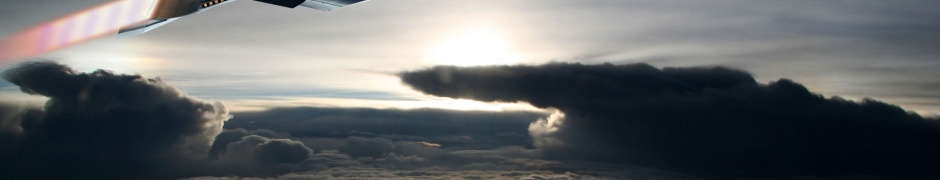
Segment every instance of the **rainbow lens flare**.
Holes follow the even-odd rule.
[[[116,34],[123,27],[144,23],[150,19],[153,13],[152,7],[157,0],[123,0],[112,2],[88,9],[33,27],[0,40],[0,65],[13,60],[32,57],[94,39]]]

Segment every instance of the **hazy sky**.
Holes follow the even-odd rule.
[[[46,54],[33,63],[0,65],[0,150],[0,177],[62,179],[162,179],[194,177],[375,178],[629,179],[760,178],[820,177],[825,178],[939,178],[940,163],[940,78],[940,0],[509,0],[373,0],[327,13],[305,8],[290,9],[247,0],[240,0],[181,19],[137,37],[102,39]],[[0,0],[0,36],[8,36],[38,24],[104,3],[109,0]]]
[[[401,106],[404,101],[413,106],[434,106],[416,101],[430,99],[401,86],[397,78],[388,74],[436,65],[537,64],[552,61],[617,64],[643,62],[658,66],[730,66],[752,72],[762,83],[786,77],[803,83],[817,92],[851,98],[872,97],[925,113],[936,113],[940,105],[940,73],[938,23],[940,12],[931,0],[889,1],[866,0],[838,1],[792,0],[786,1],[723,0],[707,1],[678,0],[596,1],[581,0],[501,1],[456,1],[377,0],[332,12],[322,12],[305,8],[291,9],[265,5],[252,1],[240,1],[187,17],[144,35],[127,39],[97,41],[47,55],[82,71],[102,69],[160,77],[196,96],[227,101],[234,105],[285,105],[308,104],[354,106]],[[38,1],[8,1],[0,10],[0,33],[7,34],[104,1]]]

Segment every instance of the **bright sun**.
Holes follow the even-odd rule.
[[[469,28],[447,36],[440,41],[429,48],[426,60],[433,64],[440,65],[472,66],[485,65],[491,65],[512,64],[519,63],[520,57],[517,53],[513,52],[511,45],[501,34],[494,30],[483,28]]]

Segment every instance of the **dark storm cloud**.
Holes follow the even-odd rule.
[[[123,75],[101,70],[90,73],[79,73],[65,66],[48,62],[26,63],[7,72],[4,77],[27,93],[49,97],[44,107],[0,102],[0,146],[6,151],[0,152],[0,176],[16,179],[163,179],[208,176],[303,178],[329,177],[355,179],[367,177],[398,178],[479,178],[496,177],[509,179],[635,177],[688,177],[672,173],[633,167],[620,167],[597,171],[591,166],[541,159],[541,150],[532,148],[532,139],[525,135],[531,123],[547,114],[534,112],[491,112],[420,109],[414,110],[318,108],[282,108],[265,111],[238,113],[239,119],[228,120],[230,116],[223,106],[189,97],[158,79],[150,79],[137,75]],[[227,119],[226,126],[226,131],[221,126]]]
[[[463,68],[441,67],[402,73],[402,81],[416,89],[432,95],[488,101],[516,102],[523,101],[544,108],[555,108],[561,111],[551,117],[532,123],[529,129],[535,143],[548,159],[599,161],[644,165],[717,177],[765,177],[873,175],[895,177],[939,177],[936,171],[940,166],[940,121],[922,117],[895,106],[872,100],[854,102],[835,97],[828,99],[813,93],[798,83],[785,79],[767,84],[759,84],[746,72],[725,68],[657,68],[644,64],[620,65],[589,65],[556,63],[539,66],[498,66]]]
[[[204,157],[217,134],[222,131],[222,123],[229,118],[228,112],[221,104],[207,102],[186,96],[181,92],[158,79],[150,79],[137,75],[121,75],[101,70],[90,73],[78,73],[66,66],[49,62],[32,62],[19,65],[3,74],[5,79],[20,87],[23,92],[50,97],[43,109],[4,104],[0,105],[2,114],[3,148],[0,176],[17,179],[26,178],[89,179],[114,178],[128,179],[135,177],[167,178],[180,176],[188,172],[173,167]]]
[[[208,175],[234,175],[264,177],[275,176],[289,172],[312,156],[313,151],[301,142],[287,139],[290,135],[286,133],[260,129],[256,130],[233,129],[221,134],[223,122],[230,118],[229,112],[220,103],[212,103],[189,97],[159,79],[151,79],[136,75],[123,75],[101,70],[90,73],[79,73],[66,66],[50,62],[31,62],[18,65],[5,73],[3,78],[19,87],[25,93],[49,97],[44,107],[0,102],[0,146],[5,150],[0,155],[0,176],[21,179],[38,178],[49,179],[161,179]]]
[[[4,102],[0,102],[0,149],[11,150],[18,149],[25,133],[25,129],[31,129],[35,127],[38,122],[36,120],[42,116],[43,111],[39,108],[31,106],[27,106],[12,104]],[[10,153],[0,153],[0,159],[8,159],[17,155]]]

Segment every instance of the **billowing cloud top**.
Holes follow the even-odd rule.
[[[150,79],[137,75],[121,75],[101,70],[90,73],[78,73],[63,65],[49,62],[35,62],[22,65],[3,74],[5,79],[21,87],[23,92],[50,97],[44,109],[34,109],[25,112],[10,111],[11,115],[4,115],[3,124],[19,131],[0,134],[5,141],[0,142],[6,149],[0,154],[3,177],[20,178],[50,178],[79,179],[88,178],[177,177],[188,172],[167,170],[207,156],[215,137],[222,131],[223,122],[229,119],[228,111],[221,104],[207,102],[187,96],[158,79]],[[14,109],[12,105],[4,105],[3,109]]]
[[[656,68],[646,64],[616,65],[607,64],[593,65],[555,63],[538,66],[495,66],[463,68],[444,66],[401,74],[402,81],[418,90],[432,95],[488,101],[529,102],[538,107],[559,109],[559,113],[531,124],[529,129],[536,146],[544,151],[546,158],[560,160],[582,160],[644,165],[714,177],[766,177],[871,175],[894,177],[940,177],[936,170],[940,167],[940,121],[921,117],[898,107],[873,100],[854,102],[835,97],[825,98],[790,80],[784,79],[766,84],[757,83],[747,72],[724,68]]]

